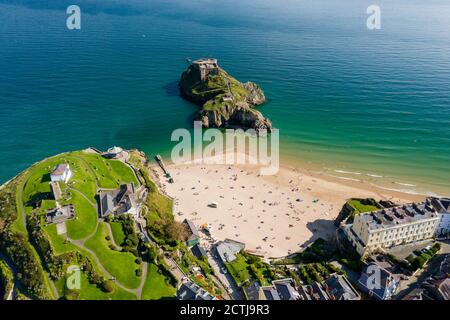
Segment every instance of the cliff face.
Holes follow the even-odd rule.
[[[263,116],[255,107],[264,103],[266,100],[264,93],[258,85],[252,82],[242,83],[232,77],[219,67],[216,74],[202,78],[198,70],[192,64],[182,75],[179,84],[180,93],[186,99],[202,107],[195,118],[202,122],[203,127],[208,128],[231,128],[254,129],[257,131],[264,130],[271,131],[272,127],[271,121]]]
[[[272,128],[272,123],[267,119],[258,111],[249,106],[249,104],[245,102],[239,102],[235,104],[224,104],[219,108],[211,110],[206,110],[204,109],[199,112],[196,119],[202,122],[203,127],[208,128],[212,127],[221,128],[241,128],[245,129],[250,128],[254,129],[259,132],[261,130],[267,130],[269,133]]]

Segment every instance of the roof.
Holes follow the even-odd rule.
[[[321,284],[315,281],[310,285],[304,285],[300,287],[299,288],[298,292],[299,290],[300,298],[303,300],[318,300],[322,301],[329,300],[329,296],[323,288]]]
[[[208,257],[207,256],[207,254],[203,247],[201,247],[198,243],[191,248],[192,253],[198,258]]]
[[[135,208],[137,205],[137,201],[135,192],[134,185],[130,183],[131,184],[122,184],[119,189],[113,190],[102,190],[99,192],[100,214],[103,216],[109,214],[115,213],[119,214],[128,212],[131,208]]]
[[[194,223],[190,220],[185,218],[184,223],[187,225],[189,234],[190,235],[189,237],[190,239],[195,238],[201,237],[200,236],[200,235],[197,228]]]
[[[332,274],[325,282],[325,287],[329,296],[334,300],[360,300],[360,297],[357,291],[353,287],[344,275]]]
[[[117,154],[123,151],[124,150],[120,147],[115,146],[113,147],[108,149],[107,152],[110,154]]]
[[[277,280],[273,281],[273,285],[274,285],[279,295],[281,300],[298,300],[300,299],[300,295],[294,286],[294,281],[291,279],[284,279],[282,280]]]
[[[437,284],[437,289],[444,300],[450,300],[450,278],[448,278],[441,281],[441,282]]]
[[[182,284],[177,291],[177,296],[179,300],[215,300],[217,299],[208,292],[199,286],[194,283],[190,281],[187,281],[182,283]]]
[[[360,219],[362,223],[367,224],[370,230],[373,230],[387,228],[397,225],[406,224],[422,220],[437,218],[437,214],[429,201],[424,203],[414,203],[401,206],[383,209],[367,213],[357,215],[355,219]]]
[[[225,240],[218,243],[216,247],[216,249],[221,259],[225,263],[234,261],[236,258],[236,254],[238,253],[245,248],[245,244],[244,244],[240,242],[228,239],[225,239]]]
[[[258,281],[253,281],[248,285],[243,288],[248,300],[260,300],[259,298],[259,294],[261,286],[259,285]]]
[[[265,299],[268,300],[281,300],[281,299],[275,287],[273,286],[264,286],[266,287],[261,287],[261,290]]]
[[[398,283],[397,277],[385,269],[380,267],[377,263],[373,262],[369,263],[362,273],[358,281],[358,285],[362,290],[366,292],[370,292],[378,298],[383,300],[387,291],[391,290],[394,284]],[[376,270],[377,268],[379,271],[380,277],[374,277],[374,272],[367,272],[370,270]]]
[[[57,176],[62,175],[69,169],[69,165],[67,164],[58,164],[54,170],[51,174]]]
[[[115,205],[114,204],[114,194],[113,196],[112,192],[105,192],[107,193],[103,193],[103,195],[100,200],[101,202],[101,215],[103,216],[114,212]]]
[[[440,213],[443,213],[450,214],[450,198],[440,198],[433,197],[429,198],[430,201],[432,206]]]

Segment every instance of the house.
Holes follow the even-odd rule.
[[[75,218],[75,210],[74,205],[70,204],[68,205],[51,209],[46,212],[46,222],[49,224],[56,224],[64,222]]]
[[[140,205],[140,201],[138,198],[134,188],[134,184],[130,183],[120,185],[119,189],[115,190],[100,190],[98,195],[99,209],[100,216],[104,217],[110,214],[114,215],[127,214],[131,214],[137,216],[139,211]]]
[[[407,300],[450,300],[450,254],[445,254],[444,258],[439,267],[433,274],[426,278],[423,282],[419,284],[419,288],[410,292],[407,296],[402,299]]]
[[[404,244],[430,239],[434,237],[436,227],[439,221],[438,214],[429,201],[421,203],[414,203],[406,205],[383,209],[367,213],[359,214],[355,217],[353,223],[345,227],[344,231],[350,241],[360,255],[364,255],[377,250],[381,250]]]
[[[261,287],[259,297],[263,300],[300,300],[301,298],[300,293],[296,290],[295,286],[295,282],[290,278],[279,280],[274,280],[270,286]]]
[[[216,250],[220,258],[224,264],[234,261],[236,259],[236,255],[240,252],[245,249],[245,245],[244,243],[229,239],[225,239],[224,241],[220,241],[216,246]]]
[[[264,286],[266,287],[261,287],[259,293],[259,299],[257,300],[281,300],[280,296],[279,296],[278,292],[274,286]]]
[[[425,290],[426,289],[429,294],[429,296],[433,297],[434,300],[446,300],[446,301],[450,300],[450,277],[445,277],[447,278],[435,279],[430,279],[425,282],[422,286]]]
[[[204,259],[207,258],[207,254],[203,247],[202,248],[199,244],[195,244],[197,245],[192,246],[191,251],[193,255],[200,259]]]
[[[50,177],[52,182],[57,182],[61,181],[65,183],[67,183],[71,177],[72,175],[69,164],[59,164],[54,170],[51,174]]]
[[[242,288],[242,289],[247,300],[256,301],[256,300],[260,300],[259,296],[261,287],[258,281],[251,281],[251,282]]]
[[[177,291],[176,295],[179,300],[218,300],[215,297],[201,287],[190,281],[184,281],[180,286]]]
[[[426,290],[421,288],[415,288],[404,297],[403,296],[402,300],[434,300],[430,297],[429,297]]]
[[[331,300],[360,300],[361,298],[359,294],[353,287],[346,277],[342,275],[336,274],[332,274],[323,284],[324,288]]]
[[[375,262],[370,262],[367,266],[362,273],[358,281],[358,286],[363,292],[376,299],[381,300],[390,300],[396,294],[399,287],[399,278]]]
[[[313,283],[309,285],[305,285],[301,286],[298,290],[300,297],[301,300],[308,300],[323,301],[330,300],[330,299],[327,293],[323,287],[319,282],[315,281]]]
[[[439,216],[439,221],[436,227],[435,234],[436,239],[450,239],[450,198],[442,198],[430,197],[428,199],[433,207],[437,212],[438,218]]]
[[[50,182],[50,185],[53,196],[56,201],[60,200],[62,196],[62,192],[60,187],[59,182],[55,181],[51,181],[53,182]]]
[[[186,241],[187,246],[189,246],[190,247],[198,244],[200,240],[200,235],[195,225],[191,220],[187,219],[186,219],[182,222],[186,225],[188,233],[188,237]]]

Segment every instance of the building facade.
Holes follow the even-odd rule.
[[[56,182],[61,181],[65,183],[67,183],[71,177],[72,175],[69,164],[59,164],[51,174],[50,177],[52,182]]]
[[[437,198],[433,197],[429,199],[430,203],[437,212],[439,219],[439,221],[436,227],[435,234],[436,239],[450,239],[450,198]]]
[[[436,227],[439,222],[439,217],[437,212],[431,205],[428,199],[426,202],[409,204],[357,215],[354,220],[353,224],[347,226],[344,230],[358,253],[361,255],[381,249],[381,250],[404,244],[411,243],[433,238],[434,236]]]

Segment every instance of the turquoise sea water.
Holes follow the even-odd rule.
[[[168,154],[174,143],[170,142],[170,134],[174,128],[188,127],[196,107],[179,98],[176,83],[186,64],[186,57],[216,56],[225,69],[242,81],[252,80],[261,85],[270,101],[260,109],[280,129],[281,149],[284,158],[321,168],[331,175],[354,179],[369,179],[375,184],[412,192],[450,194],[450,4],[447,0],[423,1],[414,0],[376,1],[382,9],[382,30],[371,31],[366,28],[366,8],[374,1],[358,0],[275,1],[227,0],[166,1],[138,0],[54,0],[41,2],[25,0],[0,0],[0,182],[5,181],[36,161],[56,153],[93,146],[103,149],[115,145],[140,148],[150,154]],[[65,10],[69,4],[78,4],[82,11],[82,30],[67,31]]]

